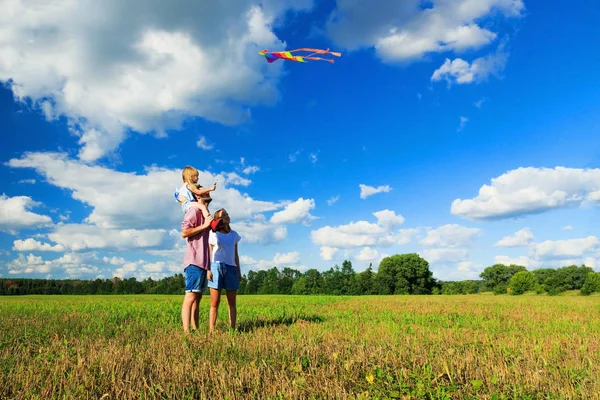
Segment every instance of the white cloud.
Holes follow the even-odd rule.
[[[600,251],[600,239],[594,236],[587,236],[589,237],[564,240],[558,240],[554,241],[548,240],[540,243],[536,243],[533,249],[533,252],[536,257],[542,259],[575,258],[584,256],[586,254],[593,252]]]
[[[99,228],[93,225],[79,224],[58,224],[53,232],[47,235],[51,241],[71,251],[81,251],[91,249],[102,249],[125,250],[164,247],[167,243],[171,243],[173,239],[169,232],[163,229],[146,229],[142,230],[132,229],[115,229]]]
[[[293,153],[288,156],[289,158],[289,162],[292,163],[296,162],[298,157],[301,153],[303,151],[299,150]]]
[[[428,231],[426,237],[419,241],[420,245],[432,247],[451,247],[470,246],[476,237],[481,233],[480,229],[466,227],[455,224],[447,224]]]
[[[42,274],[46,277],[54,273],[62,273],[72,278],[85,277],[87,278],[98,277],[102,275],[102,270],[95,265],[97,258],[94,253],[78,254],[68,253],[56,259],[52,260],[45,260],[40,256],[36,256],[32,254],[26,255],[20,254],[13,260],[7,264],[8,273],[11,275],[23,276],[24,275],[36,275],[38,276]]]
[[[494,264],[514,265],[518,265],[526,267],[527,269],[531,269],[538,268],[542,266],[542,261],[527,256],[511,257],[503,255],[497,255],[494,259]]]
[[[366,246],[372,246],[377,244],[381,236],[386,232],[381,226],[364,221],[352,222],[349,224],[336,227],[326,226],[311,232],[311,236],[313,243],[323,246],[342,248],[348,248]]]
[[[457,58],[453,60],[447,58],[442,66],[435,70],[431,77],[431,81],[446,80],[449,85],[453,83],[461,84],[480,83],[486,81],[491,74],[498,77],[500,72],[504,70],[508,59],[508,55],[504,50],[503,45],[501,45],[496,53],[475,59],[471,64],[461,58]],[[479,107],[483,104],[478,102]]]
[[[372,214],[378,219],[377,223],[381,226],[388,230],[390,230],[404,223],[406,219],[401,215],[396,215],[394,211],[386,209],[386,210],[379,211]]]
[[[65,247],[59,244],[53,245],[46,243],[42,243],[32,238],[28,238],[24,240],[15,240],[13,243],[13,250],[21,252],[41,251],[58,252],[65,252]]]
[[[379,261],[381,256],[378,251],[369,247],[363,247],[359,252],[354,258],[359,261],[374,261],[379,259]]]
[[[491,185],[483,185],[480,189],[477,197],[470,199],[457,199],[452,202],[451,213],[472,220],[490,220],[514,217],[546,211],[551,209],[580,206],[589,203],[597,202],[594,193],[600,189],[600,169],[580,169],[560,167],[552,168],[534,168],[530,167],[513,170],[491,180]]]
[[[337,9],[332,12],[326,27],[326,32],[337,45],[352,50],[363,48],[374,47],[380,58],[387,62],[401,61],[405,62],[420,59],[426,54],[453,51],[458,52],[468,50],[478,49],[494,41],[498,34],[482,27],[482,22],[497,12],[506,17],[519,17],[524,9],[523,0],[472,0],[436,1],[428,8],[423,8],[420,1],[414,0],[392,2],[384,0],[375,0],[367,2],[359,2],[352,0],[337,0]]]
[[[388,185],[384,185],[376,187],[369,186],[364,184],[359,184],[360,190],[360,197],[361,199],[365,199],[370,196],[380,193],[386,192],[386,193],[391,191],[392,190],[390,186]]]
[[[477,108],[481,108],[482,106],[487,100],[486,98],[481,98],[481,99],[475,102],[474,105]]]
[[[320,249],[320,255],[323,260],[328,261],[332,261],[337,253],[339,249],[332,247],[326,246],[322,246]]]
[[[566,231],[570,231],[573,230],[573,227],[569,225],[562,228],[562,229]]]
[[[279,242],[283,240],[287,237],[287,229],[285,226],[269,224],[259,220],[253,221],[244,221],[236,223],[232,222],[232,228],[239,233],[245,243],[250,243],[271,244]]]
[[[253,174],[261,170],[260,169],[258,166],[248,166],[243,169],[243,173],[248,175],[249,174]]]
[[[285,64],[267,65],[257,52],[265,48],[285,48],[285,44],[272,33],[276,22],[289,10],[303,10],[312,6],[311,1],[262,2],[261,6],[246,1],[236,0],[225,3],[182,0],[159,2],[106,0],[94,4],[92,10],[86,2],[67,0],[51,2],[4,2],[0,22],[0,81],[9,82],[16,99],[32,99],[48,119],[66,116],[82,147],[78,155],[82,160],[93,161],[116,149],[125,138],[128,130],[164,135],[168,129],[177,128],[186,117],[199,117],[225,124],[236,124],[249,119],[249,106],[274,104],[280,98],[276,86]]]
[[[36,180],[34,179],[22,179],[24,180],[20,180],[19,183],[28,184],[35,184],[36,182]]]
[[[267,270],[276,267],[281,271],[284,268],[293,264],[293,268],[302,271],[307,267],[295,265],[300,261],[299,252],[290,252],[288,253],[276,253],[272,260],[256,260],[248,256],[240,256],[240,263],[242,266],[251,270]]]
[[[276,253],[273,259],[273,261],[276,265],[291,264],[297,264],[300,260],[300,256],[299,252],[290,252],[286,253]]]
[[[307,199],[299,198],[298,200],[285,206],[284,210],[277,212],[275,212],[271,218],[270,222],[274,224],[285,224],[302,222],[307,225],[316,218],[310,214],[310,210],[315,209],[315,203],[313,199]]]
[[[340,196],[338,195],[339,196],[331,197],[331,198],[327,200],[327,204],[331,206],[332,205],[338,201]]]
[[[51,184],[71,192],[74,199],[92,207],[92,211],[84,221],[105,229],[116,229],[120,228],[131,229],[179,228],[182,217],[182,213],[172,194],[181,181],[181,171],[155,167],[147,167],[144,175],[117,171],[99,166],[90,166],[78,161],[68,159],[66,155],[61,153],[28,153],[19,159],[11,159],[7,164],[14,168],[33,168]],[[205,186],[210,185],[218,179],[219,185],[213,195],[213,201],[209,206],[214,210],[223,207],[227,209],[233,221],[250,218],[257,213],[276,210],[288,202],[276,203],[256,200],[228,186],[232,185],[249,184],[249,181],[234,173],[215,174],[199,170],[199,182]],[[139,193],[132,202],[132,193]]]
[[[209,144],[207,140],[204,136],[201,136],[196,143],[197,147],[198,147],[204,150],[210,150],[214,148],[214,146],[213,144]]]
[[[495,244],[495,246],[502,247],[515,247],[526,246],[530,244],[534,239],[533,234],[529,228],[524,228],[514,233],[516,234],[512,236],[505,236]]]
[[[460,121],[459,125],[457,129],[457,132],[459,132],[463,130],[466,125],[466,123],[470,120],[466,117],[462,116],[461,115],[459,121]]]
[[[423,251],[423,257],[432,264],[437,262],[446,263],[455,263],[465,261],[469,255],[468,251],[464,249],[440,248],[434,248],[432,249],[427,249]]]
[[[31,198],[27,196],[20,196],[10,197],[3,194],[0,197],[0,231],[7,231],[14,234],[19,230],[25,228],[37,228],[50,226],[52,222],[51,218],[47,216],[34,213],[28,210],[34,207],[42,204],[35,201]]]

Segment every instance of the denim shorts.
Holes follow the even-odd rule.
[[[221,262],[218,262],[213,264],[211,268],[212,274],[212,281],[208,281],[208,287],[214,289],[239,290],[240,283],[238,276],[238,267],[226,264]]]
[[[185,275],[185,292],[193,292],[198,293],[206,291],[207,285],[207,271],[195,265],[190,265],[184,269]]]

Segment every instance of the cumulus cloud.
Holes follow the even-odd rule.
[[[298,252],[290,252],[288,253],[276,253],[271,260],[256,260],[248,256],[241,256],[240,259],[242,266],[250,270],[267,270],[276,267],[280,270],[291,265],[295,269],[301,271],[305,270],[306,266],[297,265],[300,260],[300,256]]]
[[[505,68],[508,58],[508,54],[502,45],[496,53],[475,59],[471,64],[460,57],[453,60],[447,58],[442,66],[435,70],[431,77],[431,81],[435,82],[445,80],[449,85],[453,83],[460,84],[480,83],[486,81],[491,74],[497,77]],[[482,103],[477,102],[479,108]]]
[[[67,117],[73,133],[79,137],[80,159],[91,162],[116,149],[130,131],[163,135],[168,129],[178,128],[185,118],[198,117],[228,125],[241,123],[249,119],[251,106],[275,104],[279,97],[277,85],[284,64],[268,65],[255,54],[263,48],[285,48],[285,44],[274,35],[275,24],[290,10],[307,10],[313,2],[304,0],[254,2],[236,0],[225,3],[184,0],[161,2],[105,0],[92,5],[82,1],[60,0],[52,3],[12,1],[3,4],[0,22],[0,81],[8,82],[16,98],[22,100],[31,99],[50,121],[61,116]]]
[[[245,242],[250,243],[271,244],[279,242],[283,240],[287,237],[287,230],[286,226],[278,225],[274,225],[256,218],[255,220],[236,222],[232,224],[232,228],[238,232]]]
[[[181,272],[181,263],[169,261],[147,261],[143,260],[129,261],[121,257],[103,257],[101,261],[95,252],[85,253],[67,253],[58,258],[50,260],[44,259],[40,256],[20,254],[7,265],[9,274],[20,276],[26,275],[33,276],[42,276],[46,277],[59,274],[72,278],[89,279],[101,278],[108,279],[115,277],[126,278],[135,276],[139,280],[148,278],[159,279]]]
[[[531,243],[534,239],[533,234],[529,228],[524,228],[514,233],[516,234],[509,236],[505,236],[495,244],[495,246],[502,247],[515,247],[526,246]]]
[[[366,198],[379,193],[386,193],[391,191],[392,190],[390,186],[388,185],[383,185],[376,187],[369,186],[364,184],[359,184],[360,190],[360,198],[362,199],[366,199]]]
[[[541,267],[543,264],[541,261],[531,257],[526,256],[512,257],[507,256],[503,255],[498,255],[494,257],[494,263],[496,264],[513,265],[517,265],[522,266],[528,269],[533,269]]]
[[[15,240],[13,243],[13,250],[21,252],[41,251],[56,252],[65,252],[65,247],[60,244],[53,245],[46,243],[42,243],[32,238],[28,238],[24,240]]]
[[[366,221],[351,222],[345,225],[333,226],[324,226],[311,232],[311,239],[314,244],[321,246],[320,251],[320,255],[323,260],[330,261],[334,259],[339,253],[339,249],[347,249],[362,248],[360,257],[365,257],[377,250],[373,248],[374,246],[387,247],[394,245],[405,245],[411,242],[417,234],[419,230],[415,228],[407,229],[393,230],[404,222],[404,217],[398,215],[393,211],[388,209],[372,213],[377,219],[377,223],[373,223]]]
[[[21,276],[26,275],[47,277],[56,273],[61,273],[73,278],[93,278],[102,276],[102,270],[96,264],[98,260],[94,253],[76,254],[72,253],[68,253],[58,258],[51,260],[45,260],[40,256],[36,256],[30,253],[26,256],[21,253],[13,260],[8,263],[7,267],[9,275],[14,275]]]
[[[481,230],[476,228],[470,228],[455,224],[447,224],[428,231],[426,237],[419,241],[420,245],[431,247],[451,247],[470,246],[476,237],[480,235]]]
[[[316,218],[309,211],[315,208],[315,203],[313,199],[307,199],[299,198],[298,200],[285,206],[284,210],[277,212],[275,212],[271,218],[270,222],[274,224],[285,224],[302,222],[306,225],[310,224],[310,222]]]
[[[453,263],[462,262],[466,260],[469,255],[468,250],[463,249],[441,248],[436,248],[432,249],[427,249],[423,251],[423,257],[431,263],[441,262],[444,263]]]
[[[323,245],[320,249],[320,255],[323,260],[328,261],[332,261],[337,253],[339,249],[334,247],[324,246]]]
[[[390,230],[404,223],[406,219],[401,215],[396,215],[394,211],[389,210],[385,210],[379,211],[372,214],[378,219],[377,223],[383,227],[387,230]]]
[[[540,243],[536,243],[533,249],[533,253],[537,258],[544,259],[581,257],[592,252],[600,251],[600,239],[594,236],[589,236],[584,238],[580,238],[554,241],[548,240]]]
[[[198,147],[204,150],[210,150],[214,148],[214,145],[209,143],[207,139],[203,136],[201,136],[196,143],[197,147]]]
[[[45,177],[48,183],[71,192],[73,198],[92,207],[92,211],[84,221],[105,229],[162,229],[174,227],[178,229],[183,214],[171,195],[181,181],[181,171],[157,167],[148,167],[144,174],[122,172],[99,166],[91,166],[79,161],[70,159],[64,153],[28,153],[20,158],[10,160],[7,164],[14,168],[32,168]],[[277,210],[287,203],[278,203],[256,200],[228,186],[249,183],[234,173],[215,174],[199,170],[199,182],[208,185],[218,180],[219,185],[213,197],[212,209],[226,207],[233,221],[250,218],[256,213]],[[132,201],[132,192],[135,197]]]
[[[359,252],[359,253],[354,256],[355,260],[362,261],[370,261],[381,260],[381,254],[375,249],[373,249],[369,247],[363,247]]]
[[[362,48],[374,48],[379,57],[386,62],[406,62],[423,58],[426,54],[453,51],[458,52],[477,49],[489,44],[497,38],[498,34],[483,27],[482,22],[498,14],[507,17],[519,17],[525,8],[522,0],[476,0],[432,1],[429,7],[423,7],[422,2],[417,0],[399,1],[374,0],[367,2],[359,2],[352,0],[337,0],[337,7],[332,13],[326,25],[326,33],[338,45],[353,51]]]
[[[561,167],[551,168],[536,168],[531,167],[512,170],[492,180],[490,185],[483,185],[480,189],[478,195],[471,199],[457,199],[452,202],[451,213],[472,220],[491,220],[502,219],[543,212],[553,209],[580,206],[587,203],[600,204],[595,194],[600,193],[600,169],[581,169]]]
[[[41,203],[34,201],[31,197],[25,196],[18,196],[12,197],[2,194],[0,197],[0,231],[6,231],[15,235],[20,229],[27,228],[37,228],[51,226],[52,220],[49,216],[34,213],[29,210],[36,206],[40,206]]]

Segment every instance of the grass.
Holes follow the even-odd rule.
[[[222,301],[217,332],[209,337],[207,332],[208,298],[201,301],[201,329],[188,337],[182,334],[180,315],[181,296],[33,296],[0,298],[0,398],[21,399],[140,398],[144,399],[251,398],[333,398],[480,399],[543,399],[600,398],[600,297],[562,296],[375,296],[353,297],[315,296],[241,296],[238,301],[239,331],[233,332],[226,328],[226,301]]]

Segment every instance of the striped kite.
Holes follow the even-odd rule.
[[[306,62],[306,60],[319,60],[334,63],[335,60],[318,57],[314,57],[315,54],[322,55],[329,54],[337,57],[341,57],[341,53],[337,52],[332,52],[328,49],[324,50],[320,49],[304,48],[300,48],[298,49],[280,52],[271,52],[267,50],[262,50],[259,54],[264,56],[267,60],[268,63],[272,63],[280,59],[298,62]],[[304,56],[298,55],[297,56],[290,54],[296,52],[309,52],[310,54]]]

